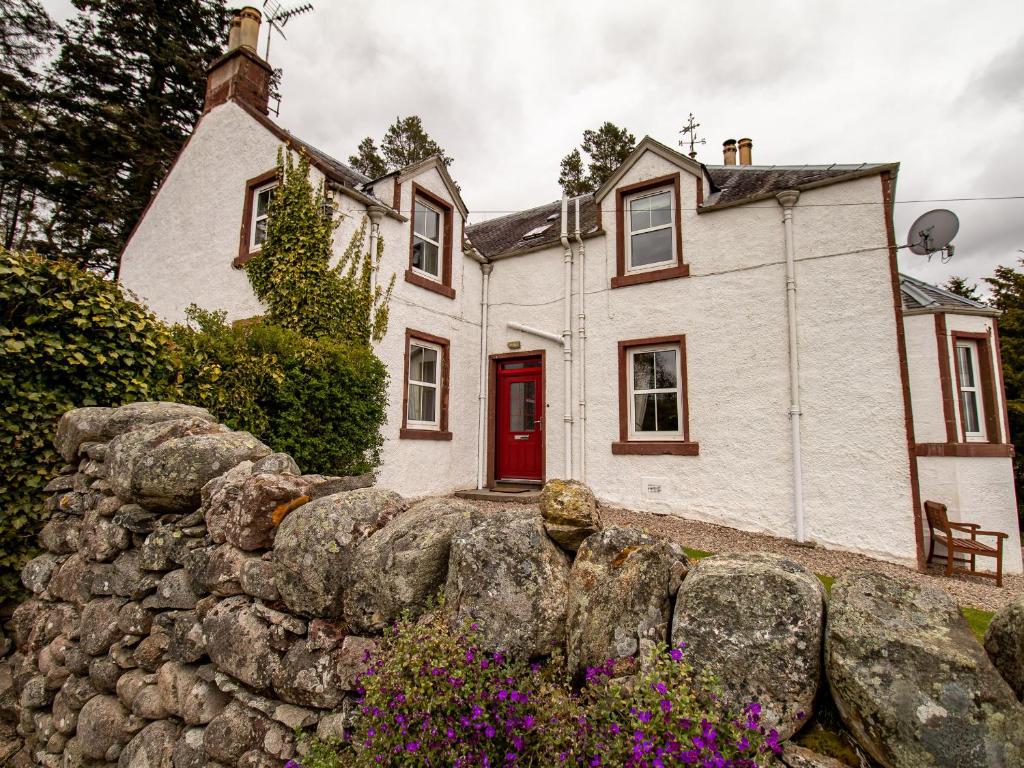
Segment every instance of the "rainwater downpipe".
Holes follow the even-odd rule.
[[[378,267],[377,262],[377,245],[380,235],[380,225],[385,213],[383,206],[372,205],[367,208],[367,214],[370,221],[370,228],[369,247],[371,270],[371,289],[376,288]]]
[[[776,197],[783,210],[783,218],[785,250],[790,392],[790,408],[793,473],[793,504],[797,543],[804,543],[806,539],[803,499],[800,419],[801,415],[800,398],[797,304],[797,289],[795,273],[795,249],[793,235],[793,209],[799,198],[799,191],[789,190],[779,193]]]
[[[486,457],[488,366],[488,321],[489,299],[489,278],[494,265],[490,263],[480,263],[482,275],[481,310],[481,330],[480,353],[478,433],[478,465],[477,488],[482,489],[486,487]]]
[[[562,336],[564,371],[564,440],[565,460],[564,479],[573,479],[573,466],[572,369],[572,318],[571,311],[573,254],[568,236],[568,197],[563,193],[561,211],[561,229],[560,238],[564,251],[564,276],[563,327]]]
[[[477,489],[483,489],[486,484],[486,458],[488,362],[488,321],[489,299],[489,278],[494,266],[467,241],[462,252],[479,264],[482,275],[481,298],[480,351],[478,391],[477,476]]]
[[[578,349],[580,368],[579,399],[580,429],[579,462],[579,478],[582,482],[586,482],[586,426],[587,422],[586,405],[586,324],[585,301],[585,247],[581,236],[580,221],[580,201],[578,197],[575,202],[575,225],[574,238],[577,243],[577,250],[579,262],[578,275],[579,287],[578,310]]]

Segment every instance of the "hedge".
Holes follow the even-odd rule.
[[[35,535],[47,515],[42,504],[42,489],[61,464],[51,442],[59,415],[72,408],[91,405],[111,406],[165,396],[175,367],[169,355],[169,331],[150,313],[124,295],[118,285],[67,262],[48,260],[34,254],[0,250],[0,410],[0,602],[18,593],[19,569],[35,550]]]

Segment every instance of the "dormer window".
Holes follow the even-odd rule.
[[[409,265],[404,276],[407,282],[451,299],[456,296],[452,284],[452,265],[454,218],[454,208],[448,201],[412,182],[412,214],[410,224],[410,248]]]
[[[414,203],[412,261],[411,265],[413,270],[434,280],[440,280],[441,276],[440,267],[442,213],[430,205],[423,199],[417,198]]]
[[[616,273],[611,279],[611,288],[617,288],[687,276],[690,270],[683,258],[681,184],[680,173],[675,173],[619,187],[615,189]]]
[[[676,258],[673,231],[672,189],[668,187],[655,191],[636,195],[628,198],[629,213],[628,220],[629,231],[627,241],[629,271],[641,270],[662,267],[674,263]]]

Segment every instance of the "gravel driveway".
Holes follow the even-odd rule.
[[[767,551],[782,554],[802,564],[815,573],[833,576],[855,569],[868,570],[904,577],[939,588],[950,594],[959,605],[994,611],[1024,595],[1024,575],[1004,575],[1002,588],[997,588],[992,580],[967,576],[944,577],[941,566],[932,564],[928,573],[921,573],[914,569],[854,553],[798,545],[792,541],[763,534],[745,532],[730,528],[671,515],[662,515],[602,505],[600,511],[604,524],[635,525],[652,533],[657,533],[677,541],[686,547],[716,553],[726,552]],[[480,509],[495,510],[505,508],[505,502],[473,501]]]

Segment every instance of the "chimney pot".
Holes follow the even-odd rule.
[[[727,166],[736,165],[737,154],[736,139],[727,139],[723,144],[723,150],[724,164]]]
[[[233,50],[239,47],[241,20],[240,16],[236,13],[232,18],[230,24],[227,49],[229,51]]]
[[[257,50],[259,33],[262,17],[261,11],[251,6],[246,6],[236,13],[235,18],[239,20],[239,26],[238,47],[250,48],[255,54]],[[230,48],[230,36],[229,38],[229,50]],[[231,25],[234,26],[234,20]]]
[[[739,161],[740,165],[752,165],[752,160],[751,154],[752,146],[752,140],[749,138],[741,138],[738,143],[739,151]]]

